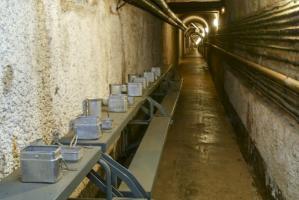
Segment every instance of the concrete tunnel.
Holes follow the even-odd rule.
[[[294,0],[88,0],[32,0],[28,1],[12,0],[0,0],[0,199],[12,200],[25,199],[90,199],[223,200],[299,200],[299,46],[298,31],[299,2]],[[80,157],[74,162],[67,162],[63,150],[74,143]],[[97,114],[91,114],[91,100],[97,100]],[[140,92],[136,95],[129,95],[129,88],[134,86]],[[97,138],[80,138],[80,134],[95,134]],[[118,102],[121,110],[116,111],[111,108],[113,102]],[[104,123],[109,127],[104,130]]]

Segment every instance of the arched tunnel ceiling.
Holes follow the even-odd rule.
[[[168,4],[172,11],[176,13],[186,13],[190,12],[207,11],[215,11],[219,10],[223,7],[224,3],[224,1],[222,0],[167,0]]]
[[[206,27],[209,28],[209,25],[207,21],[203,17],[195,15],[193,15],[184,17],[181,18],[184,23],[187,24],[193,22],[198,22],[203,25],[204,25],[205,29]]]

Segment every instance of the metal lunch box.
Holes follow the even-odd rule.
[[[31,145],[26,147],[22,150],[20,155],[21,173],[21,178],[22,182],[39,183],[55,183],[61,178],[62,174],[62,161],[61,148],[55,145],[49,146],[44,145],[38,146]]]
[[[121,87],[122,94],[127,94],[128,90],[128,88],[127,84],[122,84],[122,89]]]
[[[138,83],[142,83],[143,84],[143,88],[146,89],[148,85],[147,79],[144,77],[136,77],[133,82]]]
[[[128,74],[128,82],[134,82],[134,79],[138,77],[138,75],[136,74]]]
[[[82,157],[83,152],[81,147],[77,146],[72,147],[68,146],[61,146],[61,150],[62,156],[65,161],[74,162],[75,162],[79,161]]]
[[[159,78],[157,77],[161,76],[161,68],[159,67],[152,67],[151,71],[154,72],[156,78]]]
[[[115,95],[120,94],[127,93],[127,85],[125,84],[110,84],[110,93],[111,95]]]
[[[101,123],[98,117],[94,116],[80,116],[73,121],[73,126],[75,133],[78,137],[78,139],[86,140],[90,140],[97,139],[100,137],[101,133]]]
[[[102,121],[102,129],[105,130],[111,130],[112,128],[112,124],[113,120],[111,118],[107,118],[103,120]]]
[[[101,117],[102,107],[102,99],[87,99],[83,101],[83,111],[84,115],[89,116],[96,116],[100,118]]]
[[[155,76],[154,72],[149,71],[145,71],[144,73],[144,77],[147,79],[148,83],[151,83],[155,81]]]
[[[128,96],[128,105],[130,106],[134,105],[135,101],[135,97],[131,96]]]
[[[129,82],[128,85],[128,96],[134,97],[138,97],[143,95],[143,87],[142,83],[138,82],[137,83],[131,82]]]
[[[117,95],[111,95],[109,96],[108,105],[108,111],[111,112],[127,112],[128,108],[128,104],[127,95],[123,94],[119,94]]]

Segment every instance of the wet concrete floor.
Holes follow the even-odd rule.
[[[189,58],[180,65],[180,70],[184,80],[183,90],[180,98],[174,118],[174,123],[169,132],[160,164],[159,170],[154,188],[153,196],[155,200],[256,200],[260,200],[261,198],[256,189],[250,171],[243,158],[237,144],[234,132],[225,114],[224,109],[218,97],[210,74],[203,59],[199,58]]]

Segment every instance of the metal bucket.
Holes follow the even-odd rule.
[[[89,116],[95,116],[100,118],[101,117],[102,107],[102,99],[87,99],[83,101],[83,111],[84,115]]]
[[[62,175],[62,159],[61,150],[59,146],[36,146],[32,145],[28,146],[21,151],[20,157],[22,182],[41,183],[54,183],[58,181]]]

